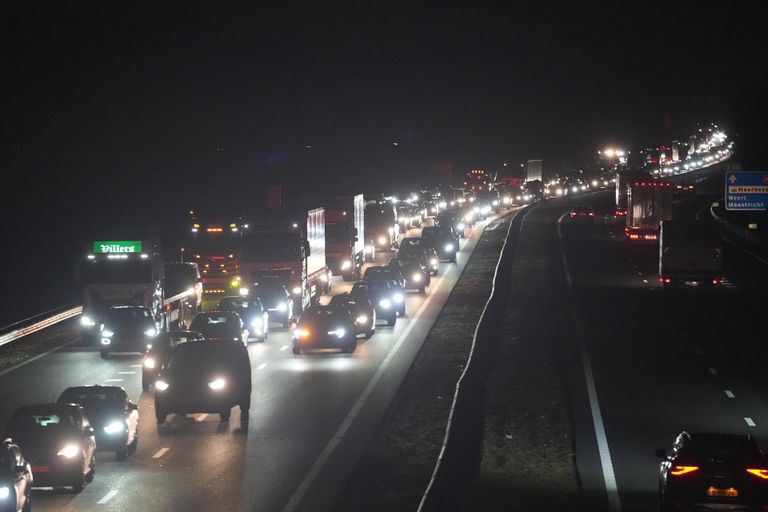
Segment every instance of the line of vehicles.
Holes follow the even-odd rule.
[[[392,326],[406,314],[406,294],[410,291],[425,294],[442,262],[455,262],[466,229],[500,207],[494,204],[488,213],[465,197],[434,201],[435,193],[423,202],[410,201],[409,205],[426,210],[418,225],[422,227],[421,236],[400,236],[416,224],[410,223],[400,232],[397,201],[381,198],[366,199],[361,195],[309,199],[313,207],[289,211],[281,208],[263,212],[259,219],[216,226],[195,218],[193,239],[204,242],[191,247],[192,262],[165,262],[156,239],[106,239],[93,242],[76,270],[83,288],[84,312],[81,321],[84,335],[97,345],[102,359],[128,353],[142,354],[141,390],[154,393],[154,415],[159,429],[165,429],[170,414],[215,413],[226,423],[234,406],[240,408],[240,422],[247,422],[251,403],[251,361],[247,347],[250,342],[266,342],[272,327],[290,330],[293,355],[329,350],[353,353],[360,337],[371,338],[381,323]],[[117,460],[124,460],[136,451],[139,440],[139,411],[121,386],[85,385],[64,389],[55,402],[18,407],[5,428],[0,458],[0,510],[31,510],[31,487],[69,487],[76,493],[95,477],[95,451],[114,451]],[[331,291],[331,275],[354,282],[348,292],[334,294],[325,305],[319,299]],[[371,265],[376,250],[391,254],[388,264]]]

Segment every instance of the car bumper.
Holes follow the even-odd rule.
[[[69,461],[60,460],[46,461],[32,464],[33,484],[34,487],[61,487],[73,485],[82,475],[82,460],[79,456]]]
[[[224,409],[228,409],[240,403],[242,397],[235,391],[231,391],[227,393],[215,394],[212,393],[208,394],[201,393],[197,395],[186,395],[161,397],[156,390],[155,405],[156,410],[161,410],[169,414],[174,413],[180,414],[197,413],[217,413]]]

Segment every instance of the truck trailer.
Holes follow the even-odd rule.
[[[673,191],[672,183],[655,180],[642,180],[629,183],[627,187],[627,209],[625,233],[627,240],[631,242],[641,242],[658,243],[660,222],[670,220],[672,215]]]
[[[311,201],[315,205],[322,205],[325,209],[325,254],[326,264],[334,275],[341,275],[345,281],[360,280],[362,273],[362,269],[365,262],[365,243],[364,239],[365,219],[365,202],[363,194],[313,197]]]
[[[716,229],[700,221],[665,220],[661,222],[659,248],[659,280],[664,287],[679,286],[716,286],[722,284],[722,248],[723,242]]]

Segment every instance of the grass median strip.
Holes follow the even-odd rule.
[[[458,281],[377,430],[357,465],[336,507],[337,511],[364,511],[368,512],[416,509],[432,473],[445,432],[445,427],[457,381],[467,361],[474,331],[490,291],[494,272],[508,227],[508,219],[498,229],[486,231]]]
[[[0,370],[4,370],[31,358],[56,348],[62,345],[66,339],[71,339],[77,332],[72,319],[65,321],[34,333],[0,347]]]

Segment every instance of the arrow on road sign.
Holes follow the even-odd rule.
[[[735,183],[737,181],[737,177],[733,174],[731,176],[730,174],[729,180],[731,184]]]

